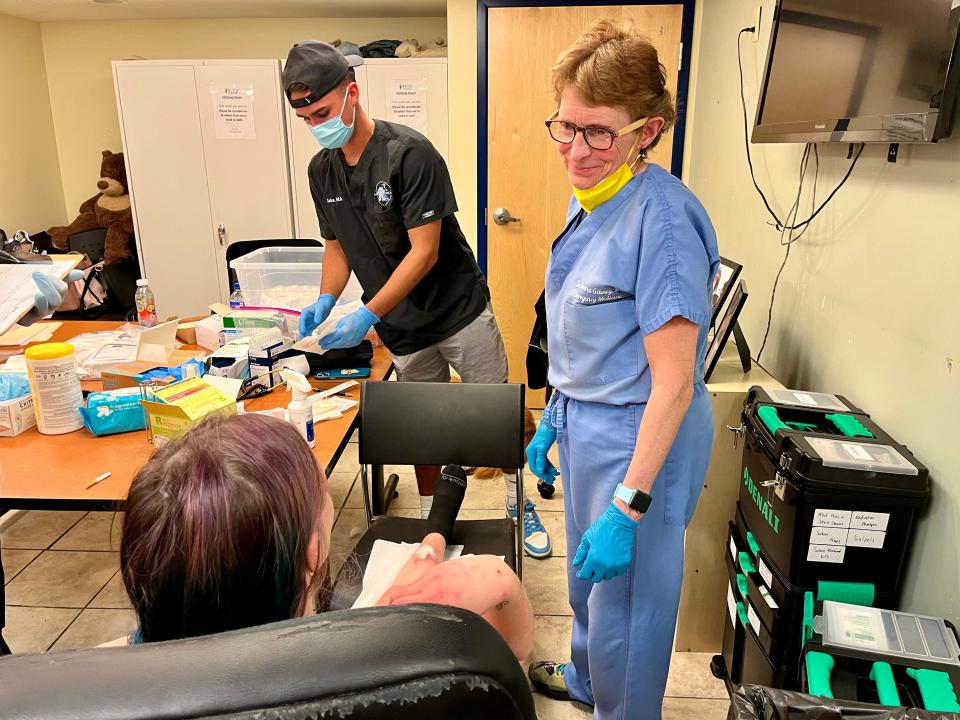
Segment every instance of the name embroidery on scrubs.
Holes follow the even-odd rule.
[[[421,217],[422,220],[425,220],[435,215],[436,214],[434,210],[430,210],[422,214]]]
[[[338,196],[334,197],[330,197],[326,199],[327,204],[342,202],[343,200],[342,196]]]
[[[596,305],[609,303],[631,298],[632,294],[611,286],[590,286],[582,282],[576,282],[576,293],[573,297],[573,304],[582,305]]]
[[[392,199],[393,195],[390,185],[384,181],[380,181],[376,186],[374,196],[380,205],[384,207],[388,206]]]

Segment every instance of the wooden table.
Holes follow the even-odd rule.
[[[13,438],[0,438],[0,506],[6,509],[85,510],[114,510],[125,498],[136,471],[145,464],[154,450],[144,431],[95,438],[85,429],[62,435],[41,435],[35,427]],[[315,455],[327,474],[331,473],[358,423],[359,405],[344,414],[340,419],[324,421],[315,425]],[[81,333],[116,329],[118,322],[67,321],[55,332],[51,342],[61,342]],[[284,386],[268,394],[244,403],[247,410],[262,410],[286,406],[290,401],[290,393]],[[375,349],[370,379],[385,380],[393,368],[391,358],[385,347]],[[88,489],[84,486],[108,470],[113,475]],[[331,387],[343,381],[320,382],[310,379],[315,387]],[[100,382],[84,382],[84,390],[100,390]],[[359,400],[359,387],[349,390],[349,399]]]

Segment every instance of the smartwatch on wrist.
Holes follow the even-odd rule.
[[[622,483],[618,483],[613,497],[622,501],[631,509],[641,514],[646,513],[652,501],[652,497],[648,494],[642,491],[625,487]]]

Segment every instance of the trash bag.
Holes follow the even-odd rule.
[[[960,720],[960,714],[948,712],[937,712],[908,708],[898,708],[813,696],[797,692],[744,684],[731,698],[731,704],[727,720]]]

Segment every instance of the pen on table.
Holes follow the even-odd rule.
[[[108,471],[104,473],[96,478],[91,482],[84,487],[87,489],[111,476],[112,473]]]

